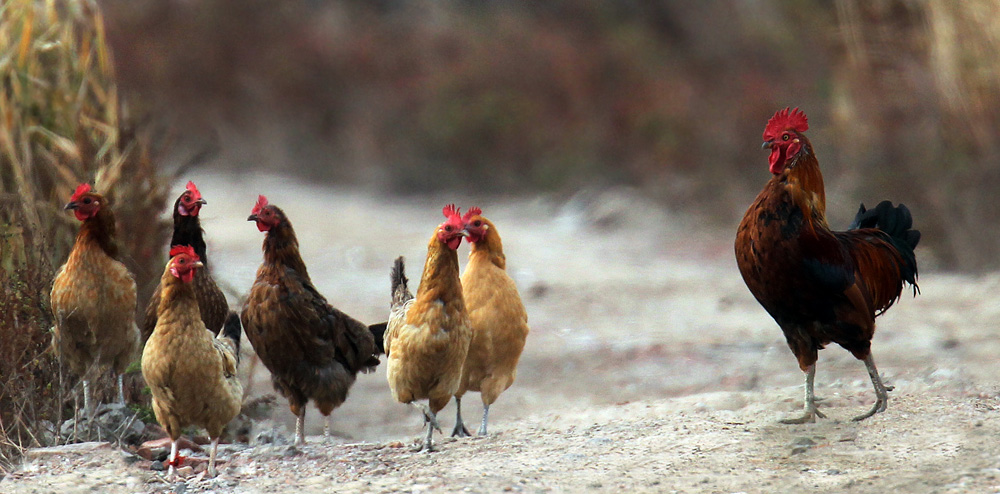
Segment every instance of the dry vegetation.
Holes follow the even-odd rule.
[[[150,285],[151,262],[157,262],[168,227],[157,219],[165,204],[166,183],[152,164],[150,141],[134,133],[118,99],[111,54],[104,37],[103,18],[93,2],[10,0],[0,5],[0,196],[0,242],[2,246],[0,318],[0,476],[22,447],[37,444],[43,420],[55,422],[73,412],[63,409],[69,398],[70,376],[61,376],[56,360],[49,350],[51,319],[48,309],[48,293],[55,267],[65,261],[79,225],[61,207],[80,182],[91,182],[114,202],[122,232],[123,260],[135,274],[140,287]]]

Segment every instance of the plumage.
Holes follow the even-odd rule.
[[[173,233],[169,246],[187,245],[192,247],[205,267],[198,270],[194,279],[193,288],[199,303],[199,308],[202,319],[208,329],[217,335],[221,330],[229,312],[229,307],[224,294],[213,278],[207,258],[206,245],[200,223],[199,215],[201,208],[206,202],[193,182],[188,182],[186,189],[175,201],[173,209]],[[143,343],[148,339],[157,322],[157,312],[163,286],[158,284],[146,307],[145,314],[141,328]]]
[[[392,302],[389,321],[384,336],[384,342],[387,358],[387,377],[393,397],[400,403],[415,404],[416,400],[428,399],[428,406],[418,405],[422,410],[429,429],[421,448],[432,451],[432,433],[437,426],[436,415],[459,389],[462,369],[471,339],[471,332],[460,281],[457,250],[465,233],[463,221],[453,205],[444,209],[447,220],[437,228],[428,245],[428,252],[420,284],[415,298],[408,290],[402,257],[396,260],[392,273]]]
[[[747,211],[738,229],[735,245],[737,264],[750,291],[783,330],[789,346],[806,375],[806,413],[802,418],[785,421],[793,423],[815,420],[815,416],[823,416],[815,408],[812,385],[818,351],[831,342],[838,344],[866,363],[878,399],[871,411],[856,418],[860,420],[885,409],[887,397],[871,356],[871,342],[875,329],[874,318],[887,309],[900,297],[904,283],[912,284],[916,293],[917,264],[913,250],[919,240],[919,232],[913,229],[909,210],[903,205],[894,208],[887,200],[870,212],[862,206],[849,231],[833,232],[827,223],[823,181],[817,160],[808,139],[802,134],[808,127],[803,113],[785,109],[770,120],[764,134],[765,148],[771,149],[770,168],[773,176]]]
[[[169,465],[172,471],[179,464],[176,455],[176,442],[185,428],[193,425],[205,428],[213,444],[210,460],[209,473],[214,476],[217,444],[226,424],[239,413],[244,389],[237,376],[239,356],[240,324],[238,315],[233,312],[229,315],[222,331],[217,337],[206,328],[201,316],[193,280],[196,276],[195,272],[202,267],[193,249],[186,251],[176,246],[161,278],[162,294],[157,310],[157,323],[143,350],[142,361],[142,374],[152,393],[152,407],[157,420],[168,433],[173,443]]]
[[[456,394],[457,418],[453,436],[469,435],[462,422],[460,405],[462,396],[468,391],[480,391],[484,412],[479,434],[486,435],[489,408],[503,392],[511,386],[516,378],[518,362],[528,334],[527,314],[514,282],[506,272],[506,261],[500,236],[494,224],[482,216],[479,208],[472,208],[464,217],[471,247],[468,264],[461,278],[463,293],[470,320],[472,338],[464,366],[460,388]]]
[[[282,210],[270,204],[262,196],[249,219],[256,222],[259,229],[267,232],[263,243],[264,259],[249,294],[241,316],[246,333],[258,356],[271,373],[274,388],[288,400],[292,413],[297,416],[296,442],[304,442],[303,424],[306,403],[311,399],[325,417],[345,401],[358,372],[367,372],[379,364],[373,334],[366,325],[331,306],[313,285],[298,250],[298,243],[292,226]]]
[[[103,196],[91,190],[87,183],[79,187],[65,208],[73,211],[82,224],[67,262],[57,270],[50,296],[50,305],[55,322],[52,345],[60,359],[76,375],[84,381],[84,408],[91,413],[87,383],[109,367],[119,376],[119,400],[124,401],[121,385],[121,376],[127,367],[137,356],[139,348],[139,333],[134,320],[136,304],[136,286],[133,276],[117,258],[115,218],[108,202]]]

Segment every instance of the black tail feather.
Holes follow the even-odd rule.
[[[237,366],[239,363],[239,353],[242,327],[239,314],[231,311],[227,317],[222,330],[222,334],[223,336],[231,339],[234,343],[235,353],[235,357],[237,361]]]
[[[882,201],[873,209],[866,209],[863,203],[849,228],[850,230],[864,228],[875,228],[887,233],[889,240],[903,258],[904,264],[901,269],[903,279],[914,287],[914,294],[920,293],[916,282],[918,275],[918,269],[914,251],[920,240],[921,236],[920,231],[913,229],[912,213],[903,203],[895,206],[889,201]]]
[[[385,353],[384,342],[384,334],[386,330],[388,322],[383,322],[367,326],[373,335],[376,347],[376,355],[380,355]]]

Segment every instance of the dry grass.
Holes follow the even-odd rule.
[[[150,139],[135,131],[118,98],[110,50],[106,44],[102,14],[93,1],[8,0],[0,4],[0,203],[0,245],[0,289],[4,290],[0,310],[0,476],[16,457],[20,448],[40,442],[38,432],[43,420],[56,421],[66,414],[66,388],[60,385],[58,365],[48,348],[51,323],[47,302],[54,269],[66,259],[79,225],[61,208],[79,182],[90,182],[113,202],[118,219],[123,260],[136,275],[141,300],[146,300],[153,284],[151,263],[160,261],[157,255],[168,234],[168,224],[155,220],[166,205],[168,182],[156,173]]]

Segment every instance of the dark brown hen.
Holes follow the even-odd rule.
[[[291,412],[296,415],[296,443],[304,443],[303,425],[307,401],[312,400],[327,420],[324,435],[329,435],[329,413],[344,402],[358,372],[367,371],[378,365],[375,340],[368,326],[332,307],[313,285],[298,249],[298,243],[292,226],[283,211],[260,196],[248,220],[255,221],[260,231],[267,232],[263,243],[264,261],[258,271],[241,316],[245,332],[260,359],[270,371],[275,389],[288,399]]]

